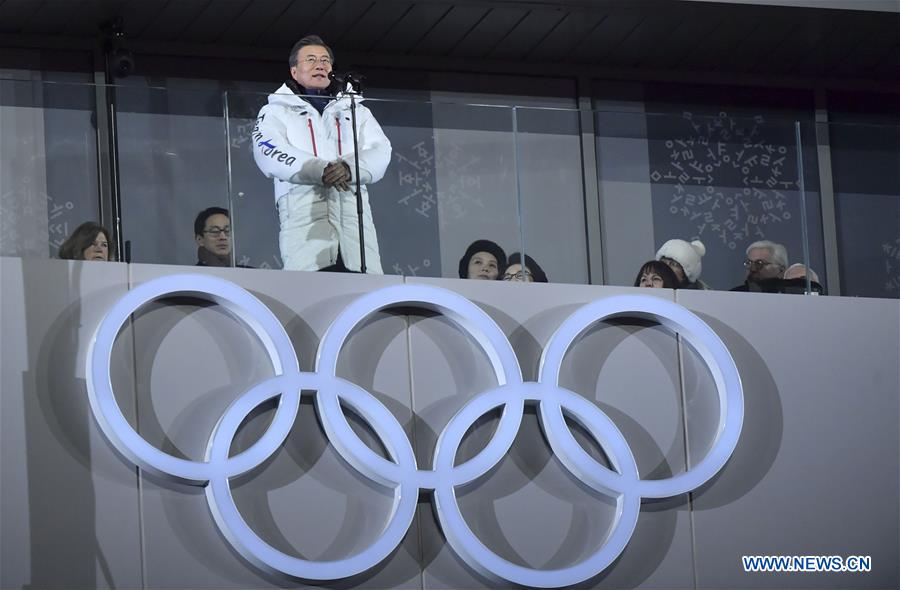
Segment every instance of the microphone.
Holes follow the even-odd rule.
[[[361,93],[363,84],[366,79],[364,75],[351,71],[340,73],[333,71],[329,73],[329,77],[337,87],[339,91],[346,91],[348,84],[352,86],[354,93]]]

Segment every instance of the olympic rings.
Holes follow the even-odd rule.
[[[425,285],[397,285],[360,296],[341,312],[328,329],[318,348],[314,372],[302,372],[288,335],[270,310],[249,292],[228,281],[208,276],[184,274],[161,277],[133,288],[111,308],[95,331],[86,359],[88,397],[96,422],[114,447],[140,468],[206,488],[206,497],[215,522],[229,543],[246,559],[261,568],[308,580],[335,580],[363,572],[381,562],[400,544],[414,517],[419,491],[432,491],[438,520],[451,547],[470,567],[488,576],[535,587],[557,587],[582,582],[600,573],[622,553],[635,529],[642,498],[668,497],[691,491],[708,481],[724,466],[737,444],[743,421],[743,389],[734,361],[718,336],[699,318],[681,306],[655,297],[631,294],[600,299],[581,307],[565,320],[551,338],[541,357],[538,382],[524,382],[514,351],[502,331],[484,311],[456,293]],[[131,427],[115,400],[110,377],[112,346],[128,317],[149,302],[173,295],[187,295],[221,304],[257,336],[270,357],[275,376],[251,388],[231,403],[211,433],[203,462],[181,459],[154,448]],[[661,480],[642,480],[627,441],[609,417],[582,396],[558,386],[564,354],[595,323],[622,316],[652,319],[678,334],[696,350],[712,374],[720,403],[716,436],[706,456],[683,473]],[[319,562],[288,556],[263,541],[247,524],[234,503],[229,480],[262,465],[284,442],[299,412],[301,391],[315,391],[316,408],[326,435],[342,458],[366,477],[393,490],[394,500],[388,522],[379,538],[358,553],[339,560]],[[526,403],[538,403],[541,425],[551,448],[565,467],[585,485],[616,500],[616,517],[604,543],[593,554],[570,566],[554,570],[538,570],[511,563],[487,548],[474,534],[460,511],[455,489],[488,474],[508,452],[519,429]],[[499,386],[469,399],[438,436],[431,469],[419,469],[412,446],[401,425],[381,402],[357,385],[336,376],[337,357],[350,335],[372,313],[404,304],[439,312],[471,336],[488,358]],[[240,424],[261,403],[278,397],[277,408],[268,430],[250,448],[232,457],[228,454]],[[476,456],[457,466],[455,459],[466,432],[479,417],[501,407],[501,419],[492,439]],[[386,448],[389,459],[372,451],[351,429],[341,405],[351,408],[369,425]],[[601,445],[613,469],[596,462],[578,445],[565,421],[566,416],[576,421]]]

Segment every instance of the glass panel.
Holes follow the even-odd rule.
[[[228,175],[232,215],[234,249],[236,264],[267,269],[281,269],[282,263],[278,246],[278,218],[273,197],[272,181],[263,176],[254,162],[252,151],[252,135],[257,115],[262,106],[266,104],[267,94],[251,92],[228,92],[225,96],[226,104],[228,152]]]
[[[526,269],[521,268],[521,257],[512,256],[514,262],[519,260],[520,267],[512,266],[506,274],[511,278],[527,278],[528,274],[535,281],[587,284],[589,277],[585,226],[584,189],[581,142],[580,112],[570,109],[516,108],[518,169],[519,173],[522,228],[522,250],[525,254]]]
[[[526,251],[553,282],[586,283],[588,279],[579,111],[369,99],[359,112],[374,117],[393,147],[382,176],[368,188],[382,267],[387,274],[456,277],[465,250],[476,239],[490,239],[508,253]],[[595,111],[605,283],[632,285],[637,271],[669,238],[704,241],[701,279],[712,288],[726,289],[743,284],[746,247],[756,240],[769,240],[786,245],[789,262],[812,268],[822,285],[826,284],[814,124],[764,118]],[[256,115],[269,98],[265,93],[223,93],[217,88],[194,90],[118,87],[116,116],[124,238],[131,244],[132,261],[193,265],[199,258],[193,226],[198,212],[209,207],[227,208],[234,231],[220,256],[245,266],[282,268],[278,238],[279,224],[272,182],[259,171],[251,151]],[[0,121],[2,233],[0,255],[54,257],[65,238],[83,221],[100,220],[95,86],[2,79],[0,89]],[[900,242],[896,221],[900,216],[900,126],[834,123],[826,128],[830,135],[842,290],[849,295],[899,297]],[[349,121],[342,125],[341,157],[353,152]]]
[[[825,260],[825,248],[819,182],[820,178],[815,123],[809,122],[795,121],[795,144],[797,148],[797,164],[798,172],[802,237],[801,242],[802,252],[798,252],[785,272],[786,288],[787,292],[797,292],[801,289],[805,294],[814,295],[827,294],[827,276]]]
[[[442,277],[458,277],[460,260],[470,243],[477,239],[490,239],[507,248],[517,243],[516,180],[511,108],[436,103],[366,99],[357,112],[365,151],[375,132],[365,130],[375,120],[393,148],[382,177],[366,186],[377,236],[378,260],[385,274]],[[286,141],[295,152],[274,163],[302,167],[299,162],[287,162],[288,157],[306,157],[315,149],[317,158],[326,161],[341,158],[353,167],[352,128],[349,109],[341,110],[340,139],[337,125],[324,127],[323,118],[290,94],[286,99],[298,102],[288,115],[295,123],[281,129],[263,124],[257,137],[253,135],[257,113],[269,101],[268,95],[228,93],[231,182],[235,208],[236,258],[254,266],[281,268],[284,262],[279,244],[279,224],[290,224],[292,216],[302,222],[284,241],[284,247],[292,248],[305,268],[321,268],[333,263],[338,243],[337,232],[341,209],[346,213],[342,231],[350,232],[349,242],[358,248],[355,199],[351,194],[330,192],[327,203],[322,199],[321,178],[316,172],[311,204],[303,205],[304,184],[294,182],[273,186],[255,163],[251,146],[273,148],[259,157],[279,158],[277,141]],[[309,224],[309,210],[320,205],[320,218],[329,222]],[[373,154],[362,158],[363,178],[370,174],[365,169]],[[312,239],[320,240],[312,252],[302,250]],[[367,252],[367,266],[372,272],[374,251]],[[290,206],[283,195],[292,189],[293,200]]]
[[[498,106],[474,106],[434,103],[434,146],[442,277],[457,277],[468,272],[470,277],[481,274],[476,265],[459,264],[475,240],[487,240],[498,245],[503,252],[493,253],[503,258],[512,250],[519,249],[518,186],[512,109]],[[504,261],[499,259],[498,278]],[[493,270],[486,275],[494,276]]]
[[[827,127],[830,135],[832,174],[835,192],[841,291],[842,295],[873,297],[900,298],[900,126],[865,124],[832,124]]]
[[[601,193],[606,273],[609,284],[632,285],[643,263],[654,258],[658,250],[670,239],[681,239],[665,248],[681,257],[688,282],[696,278],[712,289],[783,290],[783,285],[763,281],[777,278],[793,262],[803,262],[805,248],[802,210],[806,213],[810,258],[812,266],[824,269],[817,175],[805,178],[805,211],[801,191],[795,121],[768,120],[761,116],[750,118],[732,117],[724,113],[714,117],[643,113],[596,112],[598,173]],[[785,246],[788,260],[767,265],[754,273],[748,283],[744,263],[749,245],[765,239]],[[701,257],[689,241],[700,240],[705,251]],[[753,252],[751,257],[761,261],[760,252]],[[815,159],[814,151],[802,156]]]
[[[194,222],[199,212],[210,207],[229,208],[225,139],[224,99],[222,93],[214,89],[203,91],[130,87],[116,87],[119,168],[122,209],[122,231],[133,262],[193,265],[198,262],[199,248],[194,232]],[[231,262],[230,235],[205,233],[200,238],[207,241],[216,259]],[[215,228],[224,229],[227,221],[220,217]]]
[[[89,85],[0,79],[0,255],[45,258],[58,256],[60,246],[82,222],[100,220],[94,87]]]
[[[442,110],[427,102],[387,101],[367,101],[392,145],[391,161],[381,181],[369,188],[379,239],[384,273],[415,276],[452,277],[457,275],[451,256],[442,257],[442,229],[453,218],[454,196],[447,183],[447,161],[444,150],[438,152],[438,146],[443,144],[435,130],[436,114]]]

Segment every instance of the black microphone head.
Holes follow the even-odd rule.
[[[327,75],[331,81],[328,90],[333,95],[346,91],[347,80],[345,75],[332,71]]]
[[[363,85],[366,77],[355,71],[348,71],[343,74],[343,78],[345,85],[351,85],[353,93],[360,94],[363,90]]]
[[[341,92],[346,92],[348,85],[352,86],[352,93],[360,93],[363,81],[365,80],[365,77],[355,72],[350,71],[342,73],[332,72],[329,73],[329,77],[332,81],[330,88],[333,94]]]
[[[331,81],[326,91],[334,97],[345,90],[346,84],[343,76],[333,71],[328,73],[328,77]]]

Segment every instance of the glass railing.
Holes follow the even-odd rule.
[[[839,271],[840,294],[850,296],[900,298],[900,126],[832,123],[819,125],[818,133],[827,132],[830,145],[829,151],[835,200],[834,213],[836,232],[834,253]]]
[[[719,115],[603,111],[369,99],[357,105],[367,270],[389,274],[451,278],[471,274],[581,284],[634,285],[645,262],[665,253],[682,281],[711,288],[790,292],[833,291],[848,295],[900,298],[900,235],[897,230],[900,183],[900,132],[891,126],[817,125],[813,122]],[[178,265],[219,264],[274,269],[316,269],[336,264],[338,252],[348,268],[359,268],[359,229],[356,213],[354,148],[350,108],[329,107],[321,117],[292,94],[275,100],[261,126],[256,122],[270,95],[258,93],[116,87],[4,80],[0,82],[0,190],[3,228],[0,255],[58,258],[60,247],[83,221],[108,220],[132,262]],[[785,261],[770,250],[747,249],[763,240],[785,246]],[[833,182],[834,198],[823,203],[819,184]],[[830,160],[823,165],[823,133],[831,135]],[[88,254],[86,242],[68,252],[76,258]],[[791,282],[782,282],[784,268],[796,264]],[[338,159],[348,167],[325,168]],[[209,214],[194,231],[201,211]],[[691,241],[703,242],[702,257]],[[504,257],[520,263],[508,269]],[[493,242],[469,248],[478,239]]]
[[[119,182],[121,194],[121,229],[132,262],[192,265],[198,261],[197,238],[194,234],[194,221],[199,212],[211,207],[229,209],[228,176],[224,100],[220,91],[167,90],[128,86],[115,88]],[[230,262],[230,248],[224,248],[216,252],[218,242],[228,243],[228,236],[203,234],[202,238],[216,254]],[[226,229],[230,221],[218,224]]]
[[[378,180],[363,185],[371,220],[364,213],[367,270],[392,274],[437,277],[459,277],[460,260],[472,242],[486,238],[505,248],[514,248],[520,237],[514,108],[366,99],[357,108],[360,150],[361,179]],[[231,197],[234,204],[236,258],[252,266],[284,267],[310,270],[335,265],[338,252],[348,268],[359,268],[359,234],[354,182],[347,182],[347,191],[325,190],[321,166],[340,159],[355,168],[350,104],[344,104],[320,114],[293,95],[278,95],[257,129],[256,118],[269,99],[268,94],[228,93]],[[321,162],[312,178],[302,169],[303,159]],[[297,182],[277,182],[261,174],[260,165],[275,178]]]
[[[98,146],[97,141],[95,88],[89,85],[61,84],[26,81],[0,80],[0,253],[4,256],[47,258],[56,256],[66,239],[84,220],[99,220]]]
[[[722,113],[716,115],[596,112],[594,125],[606,282],[612,284],[634,284],[644,263],[660,255],[677,260],[678,278],[690,287],[771,291],[794,290],[778,281],[792,263],[822,265],[822,239],[817,178],[806,173],[810,166],[803,165],[816,153],[802,150],[804,129],[798,122],[735,117]],[[752,248],[763,241],[784,247]]]
[[[590,278],[587,231],[588,223],[598,223],[596,218],[586,219],[586,210],[584,169],[582,165],[582,114],[576,110],[540,108],[516,108],[516,155],[519,184],[518,211],[521,249],[511,253],[512,264],[505,274],[508,279],[529,275],[535,282],[588,283]]]

